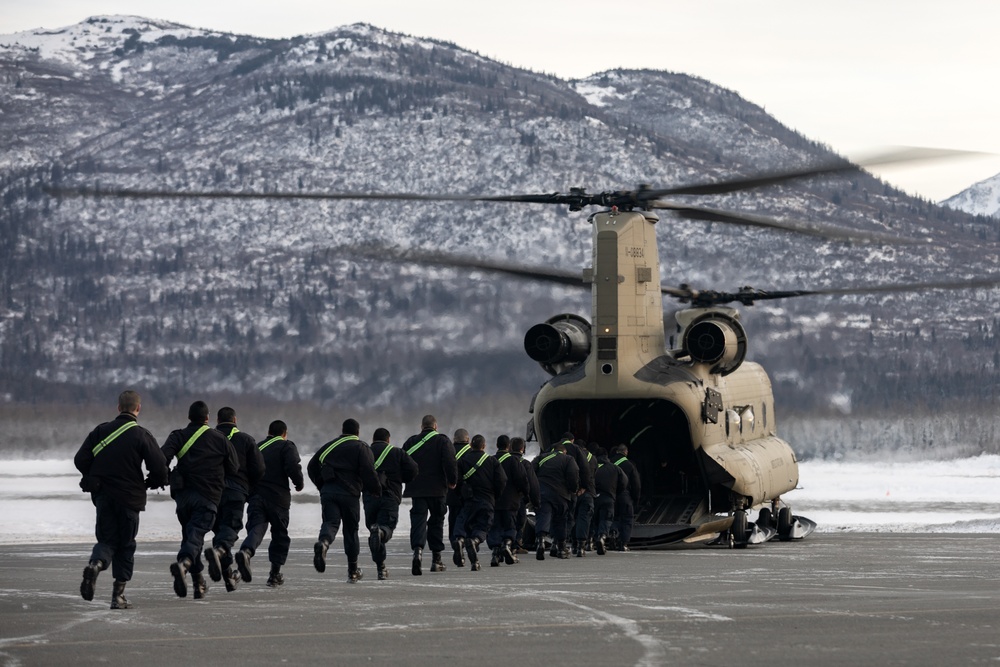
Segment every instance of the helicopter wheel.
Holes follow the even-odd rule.
[[[732,547],[739,549],[746,548],[748,544],[748,538],[749,536],[747,515],[744,510],[737,510],[733,516],[733,522],[730,531],[732,538]]]
[[[787,541],[791,539],[791,533],[794,520],[790,507],[785,506],[780,508],[778,512],[777,528],[778,536],[781,541]]]
[[[765,507],[759,511],[756,523],[760,528],[767,528],[773,526],[773,516],[771,510]]]

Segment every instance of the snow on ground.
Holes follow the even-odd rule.
[[[800,487],[784,497],[796,513],[817,521],[819,532],[1000,532],[1000,455],[983,456],[949,461],[922,461],[905,463],[810,461],[800,464]],[[3,508],[3,520],[0,524],[0,543],[57,542],[92,542],[95,514],[88,495],[79,491],[79,476],[71,461],[67,460],[17,460],[0,462],[0,504]],[[150,492],[147,511],[142,514],[139,541],[154,541],[179,539],[173,503],[166,491]],[[302,494],[294,494],[290,530],[293,538],[314,540],[319,528],[320,512],[317,492],[309,487]],[[408,534],[409,520],[405,505],[401,512],[397,536]]]

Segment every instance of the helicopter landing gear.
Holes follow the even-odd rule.
[[[777,510],[777,534],[780,541],[787,541],[801,539],[809,535],[816,529],[816,523],[804,517],[793,515],[790,507],[783,505]],[[773,505],[777,506],[777,500]]]
[[[729,530],[730,548],[742,549],[747,547],[750,533],[748,525],[747,513],[741,509],[735,511],[733,515],[733,522]]]

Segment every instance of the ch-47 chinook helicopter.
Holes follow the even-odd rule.
[[[795,515],[781,497],[799,484],[798,461],[790,444],[778,437],[770,378],[759,364],[747,361],[748,339],[737,311],[726,304],[824,294],[836,295],[993,287],[1000,285],[998,276],[974,281],[769,292],[746,287],[731,293],[661,286],[655,210],[670,210],[686,217],[809,234],[818,237],[880,243],[913,243],[912,239],[822,225],[794,223],[667,200],[670,196],[724,193],[812,175],[858,168],[840,161],[831,166],[716,183],[655,190],[642,185],[635,190],[589,194],[578,188],[566,193],[495,196],[370,193],[276,193],[95,190],[58,191],[59,195],[93,195],[144,198],[331,199],[511,202],[566,205],[574,212],[592,206],[603,208],[589,217],[593,229],[592,266],[580,273],[478,260],[431,252],[403,251],[383,247],[351,248],[352,256],[469,268],[592,289],[592,308],[589,319],[576,314],[560,314],[530,328],[524,338],[525,352],[552,376],[533,397],[528,432],[545,450],[569,431],[579,438],[611,446],[624,442],[643,480],[643,500],[637,511],[632,546],[654,549],[676,543],[719,541],[737,547],[766,542],[776,535],[783,541],[805,537],[816,527],[812,521]],[[664,318],[663,296],[672,296],[688,306]],[[755,524],[747,521],[750,510],[759,509]]]

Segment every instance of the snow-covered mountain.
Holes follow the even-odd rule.
[[[590,228],[585,214],[552,207],[414,202],[52,197],[47,187],[125,188],[169,191],[507,193],[564,191],[578,185],[591,191],[700,182],[776,168],[802,167],[832,158],[824,147],[790,130],[734,93],[700,79],[661,71],[608,71],[575,82],[510,67],[450,44],[355,25],[309,36],[275,40],[210,32],[134,17],[108,16],[64,28],[0,36],[0,292],[0,392],[9,400],[58,396],[85,399],[128,383],[172,399],[209,391],[380,406],[433,403],[506,391],[528,396],[546,376],[520,349],[524,329],[561,311],[589,315],[589,294],[485,274],[378,260],[379,247],[432,249],[502,261],[577,269],[590,262]],[[878,282],[972,278],[992,271],[997,261],[998,224],[909,197],[861,171],[792,181],[747,192],[696,199],[717,207],[885,232],[926,242],[895,246],[862,246],[662,216],[660,236],[664,282],[727,289],[749,284],[766,289],[817,288]],[[780,405],[805,409],[876,410],[889,407],[994,401],[1000,360],[993,292],[800,299],[743,309],[754,358],[770,369]]]
[[[990,216],[1000,218],[1000,173],[977,183],[957,194],[941,202],[941,206],[946,206],[957,210],[961,210],[974,215]]]

